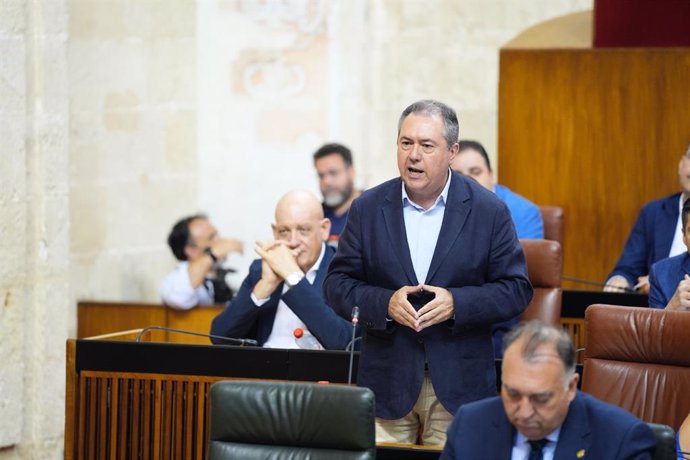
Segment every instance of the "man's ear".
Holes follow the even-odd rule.
[[[322,239],[322,241],[328,241],[330,235],[331,223],[330,219],[326,218],[325,218],[321,220],[320,224],[320,228]]]
[[[568,396],[568,400],[571,401],[575,398],[577,391],[577,384],[579,380],[579,375],[576,371],[571,378],[570,382],[568,384],[568,390],[567,388]]]
[[[189,260],[188,261],[193,259],[195,254],[194,253],[194,249],[191,245],[187,244],[186,244],[184,248],[184,254],[186,258],[185,260]]]
[[[459,144],[460,143],[456,142],[450,147],[450,152],[449,165],[453,162],[454,158],[458,155],[459,151]]]

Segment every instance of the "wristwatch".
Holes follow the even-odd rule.
[[[212,251],[211,247],[208,247],[204,249],[204,254],[205,254],[211,257],[211,258],[214,263],[217,262],[218,258],[217,257]]]
[[[285,283],[287,284],[289,288],[291,288],[298,284],[305,276],[303,272],[299,271],[295,271],[287,276],[285,279]]]

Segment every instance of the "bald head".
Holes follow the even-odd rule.
[[[298,213],[308,215],[312,218],[319,220],[324,218],[323,209],[321,204],[315,195],[305,190],[293,190],[283,195],[277,203],[275,211],[275,216],[276,222],[280,221],[280,215],[287,213]]]
[[[323,210],[320,202],[311,192],[301,190],[287,192],[278,202],[275,211],[275,222],[272,227],[275,239],[286,241],[291,248],[297,250],[297,263],[304,272],[308,271],[317,261],[321,253],[323,242],[327,240],[330,230],[330,220],[324,218]]]

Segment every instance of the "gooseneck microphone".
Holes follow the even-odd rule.
[[[148,326],[142,329],[136,337],[134,342],[140,342],[143,335],[152,330],[159,330],[177,333],[204,337],[227,341],[232,344],[242,346],[258,346],[258,342],[256,340],[244,338],[234,338],[215,335],[200,333],[198,332],[153,325],[155,326]]]
[[[352,339],[348,346],[350,346],[351,344],[350,351],[349,369],[348,376],[348,385],[350,385],[352,380],[353,361],[354,353],[354,349],[356,329],[359,319],[359,310],[358,306],[354,306],[352,310],[351,322],[352,324]]]

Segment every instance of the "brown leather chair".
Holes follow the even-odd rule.
[[[544,240],[520,240],[525,255],[529,279],[533,286],[534,290],[533,298],[521,316],[521,320],[531,320],[538,319],[548,324],[560,326],[561,306],[562,254],[560,244],[556,241]]]
[[[564,212],[561,207],[553,206],[539,206],[544,225],[544,239],[556,241],[563,245],[564,243]]]
[[[676,431],[690,411],[690,312],[657,309],[603,305],[593,305],[587,308],[585,315],[587,342],[582,386],[583,390],[602,400],[624,408],[646,422],[670,425]]]

